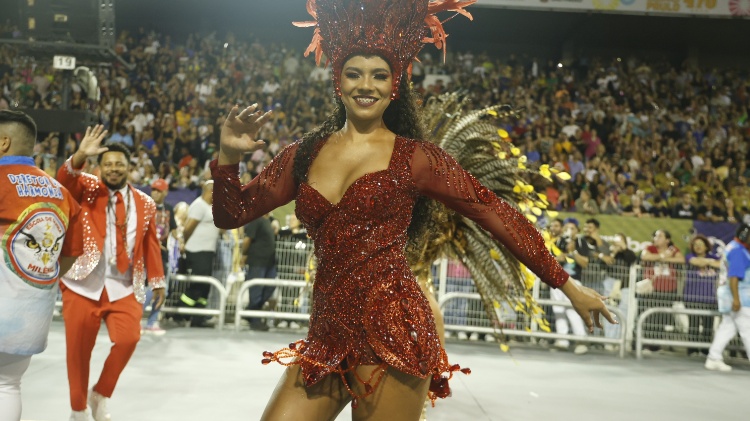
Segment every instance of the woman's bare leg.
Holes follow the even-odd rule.
[[[383,369],[378,366],[359,366],[356,371],[361,379],[369,379],[374,370],[385,370],[385,374],[372,395],[359,399],[358,407],[352,410],[352,421],[374,421],[378,420],[397,421],[416,421],[420,418],[429,386],[429,378],[423,379],[403,373],[391,367]],[[350,386],[358,394],[365,394],[364,386],[355,380],[352,372],[348,376]],[[378,372],[372,377],[377,379]]]
[[[427,298],[435,320],[436,329],[441,346],[445,347],[445,335],[444,320],[438,303],[435,297],[434,286],[431,277],[424,276],[419,278],[418,277],[418,282],[424,294]],[[429,400],[428,398],[424,402],[420,420],[426,420],[426,410]]]
[[[292,365],[286,369],[263,413],[262,421],[290,420],[333,421],[351,399],[338,374],[332,374],[326,377],[311,387],[305,387],[299,365]]]
[[[445,345],[445,335],[444,320],[437,301],[433,294],[426,295],[433,313],[437,332],[442,347],[446,346]]]
[[[431,277],[424,276],[418,278],[418,283],[423,293],[428,300],[434,317],[437,332],[441,345],[444,347],[445,336],[444,321],[439,305],[435,297],[435,294]]]

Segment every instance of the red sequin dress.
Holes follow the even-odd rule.
[[[308,337],[280,351],[264,353],[264,363],[277,360],[283,364],[300,364],[306,385],[312,385],[330,373],[339,373],[354,399],[371,394],[380,379],[356,379],[364,384],[365,394],[359,396],[350,389],[344,374],[361,365],[387,365],[405,373],[423,378],[432,375],[431,398],[448,395],[447,379],[441,376],[460,369],[457,365],[451,366],[439,341],[430,307],[407,263],[404,251],[413,207],[418,196],[424,195],[440,201],[461,214],[478,222],[544,281],[554,287],[560,287],[569,277],[547,250],[541,236],[523,215],[482,185],[458,165],[452,157],[431,143],[397,137],[388,169],[363,175],[349,187],[339,203],[332,204],[307,183],[297,185],[293,178],[293,161],[299,143],[292,144],[282,151],[262,173],[245,186],[240,185],[237,165],[218,166],[216,160],[210,164],[215,183],[213,211],[216,227],[228,229],[238,227],[296,198],[296,213],[313,240],[318,263]],[[325,143],[320,141],[315,155]]]

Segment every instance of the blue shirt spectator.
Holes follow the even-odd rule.
[[[568,161],[569,169],[571,177],[574,178],[576,174],[585,172],[585,167],[583,163],[580,158],[580,154],[577,154]]]
[[[127,127],[121,126],[116,133],[115,133],[109,138],[108,142],[121,143],[126,145],[131,148],[135,145],[132,137],[127,131]]]

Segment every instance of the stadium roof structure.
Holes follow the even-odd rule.
[[[129,69],[135,68],[133,64],[127,62],[110,47],[97,45],[60,41],[43,41],[12,39],[4,39],[0,38],[0,44],[11,45],[18,49],[20,53],[42,60],[47,59],[51,60],[55,55],[63,55],[74,56],[78,64],[98,64],[118,62]]]

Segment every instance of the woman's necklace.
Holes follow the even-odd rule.
[[[127,229],[130,215],[131,197],[130,191],[126,189],[127,198],[125,212],[125,219],[122,224],[118,224],[115,207],[113,205],[116,200],[116,196],[113,196],[108,205],[108,212],[114,222],[115,231],[119,229],[122,233],[123,240],[125,244],[124,251],[127,254],[129,261],[131,257],[127,245]],[[110,244],[112,252],[109,261],[111,265],[117,265],[117,256],[118,252],[116,244],[116,231],[115,235],[110,238]]]

